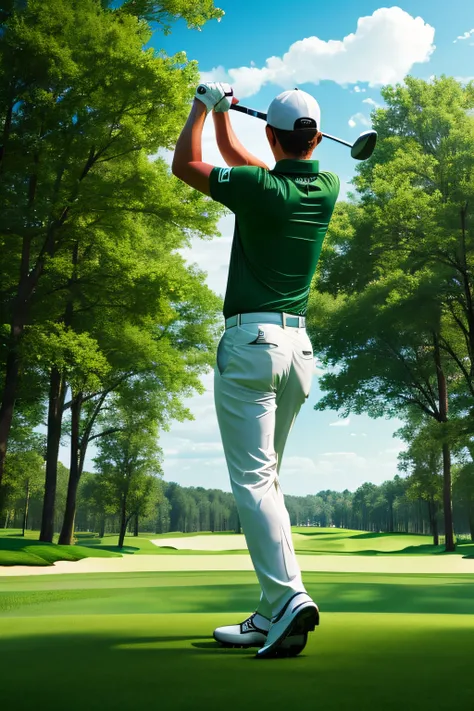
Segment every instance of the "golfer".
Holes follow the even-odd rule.
[[[242,623],[216,629],[213,637],[225,646],[258,647],[257,657],[295,656],[305,647],[307,635],[319,622],[319,609],[305,590],[292,542],[290,522],[278,476],[287,438],[302,404],[309,396],[314,366],[312,345],[304,327],[310,286],[339,190],[339,179],[332,173],[319,171],[319,163],[311,155],[322,139],[320,108],[314,97],[298,89],[283,92],[272,101],[267,114],[266,136],[276,162],[272,170],[240,144],[232,129],[228,111],[235,99],[230,84],[211,82],[198,86],[190,115],[178,141],[172,167],[173,173],[187,184],[228,207],[235,215],[235,227],[224,307],[225,330],[218,346],[214,380],[216,410],[233,493],[248,547],[261,588],[261,596],[255,612]],[[201,148],[203,124],[212,110],[218,147],[228,167],[220,168],[202,162]]]

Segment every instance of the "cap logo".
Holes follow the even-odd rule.
[[[294,125],[294,129],[314,128],[314,129],[318,128],[315,120],[311,118],[300,118],[295,121]]]

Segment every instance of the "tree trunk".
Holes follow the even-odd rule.
[[[5,493],[2,485],[5,467],[5,462],[8,440],[11,428],[19,380],[20,366],[19,348],[28,314],[29,301],[37,283],[38,278],[41,271],[37,264],[30,275],[30,263],[31,237],[24,237],[22,241],[19,280],[16,294],[12,306],[12,315],[9,340],[6,354],[4,386],[0,408],[0,511],[2,507]],[[31,195],[29,206],[31,208]]]
[[[0,149],[0,174],[3,173],[3,169],[4,161],[6,153],[6,147],[9,139],[11,128],[14,107],[15,101],[10,99],[10,102],[7,109],[4,122],[2,134],[2,139]],[[12,91],[13,96],[15,91]]]
[[[433,543],[435,546],[439,546],[439,535],[438,524],[437,513],[435,512],[432,522]]]
[[[119,548],[123,547],[124,540],[128,523],[128,519],[126,515],[126,496],[124,495],[122,499],[121,516],[120,531],[118,544]]]
[[[139,531],[139,517],[137,513],[134,518],[134,537],[138,537]]]
[[[469,524],[471,539],[472,542],[474,542],[474,504],[471,503],[469,508],[468,515]]]
[[[452,508],[452,489],[451,466],[451,459],[450,446],[448,442],[443,442],[442,448],[443,460],[443,499],[444,515],[445,537],[445,552],[455,552],[455,547]],[[439,409],[440,422],[445,424],[448,420],[448,395],[446,378],[442,367],[438,333],[433,333],[434,351],[434,356],[436,368],[438,385]]]
[[[452,488],[451,465],[451,456],[449,444],[445,442],[443,445],[443,496],[444,511],[445,531],[445,552],[455,552],[455,545],[453,524],[452,501]]]
[[[45,489],[43,504],[42,521],[40,536],[40,541],[52,543],[54,532],[54,513],[57,477],[57,466],[60,443],[63,407],[66,390],[64,380],[58,369],[54,367],[51,371],[50,378],[50,388],[48,420],[46,466]]]
[[[8,524],[10,519],[10,511],[9,509],[6,513],[5,520],[4,528],[6,529],[8,528]]]
[[[389,502],[389,530],[390,532],[394,532],[394,516],[393,505],[393,501]]]
[[[28,514],[30,494],[30,483],[29,479],[27,479],[25,499],[24,509],[23,524],[23,528],[22,535],[24,538],[25,534],[25,529],[27,528]]]
[[[103,514],[100,519],[99,536],[99,538],[103,538],[105,535],[105,527],[106,519],[105,514]]]
[[[439,544],[438,518],[437,513],[437,506],[435,501],[431,499],[427,501],[428,507],[428,512],[430,523],[431,533],[433,536],[433,545],[438,546]]]
[[[82,406],[82,393],[79,393],[73,400],[71,407],[71,438],[70,469],[67,495],[64,518],[62,528],[59,539],[59,544],[66,545],[72,545],[74,542],[74,523],[76,510],[77,492],[81,474],[79,458],[80,453],[79,440],[80,415]]]
[[[5,499],[5,492],[2,484],[5,468],[5,461],[7,449],[7,445],[12,423],[13,416],[19,377],[19,356],[15,346],[13,346],[6,359],[4,387],[2,400],[0,408],[0,510],[2,510]]]

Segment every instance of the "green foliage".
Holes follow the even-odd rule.
[[[9,375],[16,397],[29,389],[33,403],[44,401],[51,368],[58,369],[72,396],[67,406],[81,422],[73,435],[79,462],[72,461],[71,472],[80,471],[89,440],[103,435],[99,416],[118,387],[131,379],[146,378],[145,391],[157,390],[154,415],[164,427],[172,417],[190,416],[179,399],[202,387],[198,376],[209,367],[216,338],[215,322],[222,303],[204,284],[204,275],[186,264],[176,251],[189,243],[191,236],[214,236],[220,207],[173,177],[158,151],[173,148],[199,77],[197,66],[182,53],[171,56],[144,47],[152,35],[151,21],[162,30],[181,17],[193,28],[224,14],[209,0],[165,0],[161,2],[125,2],[114,8],[107,1],[34,0],[6,8],[0,39],[0,209],[2,213],[0,283],[0,376],[8,359],[18,365],[19,376]]]
[[[205,22],[212,19],[220,20],[224,14],[223,10],[214,7],[214,0],[162,0],[158,3],[151,0],[125,0],[117,12],[122,13],[128,13],[144,19],[149,22],[159,22],[163,27],[165,34],[169,33],[171,29],[169,22],[178,18],[182,18],[186,21],[189,28],[194,29],[200,29]]]
[[[130,14],[101,13],[95,0],[86,0],[78,6],[61,0],[42,2],[32,2],[20,13],[11,16],[0,38],[0,116],[4,120],[0,188],[2,262],[0,266],[1,302],[0,323],[9,324],[17,306],[18,273],[24,275],[20,282],[34,329],[25,352],[33,356],[36,336],[43,326],[49,336],[48,323],[62,321],[68,304],[83,315],[94,304],[101,307],[122,292],[122,279],[128,286],[128,295],[135,288],[135,302],[146,294],[139,288],[150,266],[157,272],[154,261],[187,244],[191,233],[207,236],[214,234],[219,208],[171,176],[163,160],[148,158],[162,148],[171,148],[186,117],[189,100],[198,77],[197,68],[181,54],[171,58],[142,48],[149,29]],[[163,3],[164,8],[179,16],[195,16],[198,23],[210,16],[212,3]],[[9,329],[3,326],[1,338],[5,347],[10,343]],[[168,293],[161,286],[163,308]],[[160,274],[165,277],[168,265],[162,263]],[[24,271],[19,271],[22,252]]]
[[[321,267],[309,309],[309,324],[316,352],[329,369],[320,380],[324,395],[315,409],[341,409],[344,414],[365,412],[372,417],[388,416],[409,419],[416,408],[424,415],[425,435],[429,418],[436,421],[429,438],[439,452],[443,446],[443,499],[447,550],[454,550],[451,515],[451,450],[472,428],[474,388],[474,235],[472,209],[474,194],[474,83],[465,87],[451,78],[442,77],[429,82],[407,77],[404,86],[387,87],[382,91],[387,107],[374,112],[374,125],[379,135],[379,144],[371,159],[362,164],[354,182],[360,202],[338,206],[321,259]],[[426,469],[413,449],[415,468],[411,481],[415,498],[424,490],[434,528],[436,524],[435,510],[439,494],[432,461]]]
[[[387,107],[376,111],[373,116],[380,142],[372,158],[360,166],[355,183],[359,202],[338,205],[329,231],[309,308],[309,322],[315,350],[329,370],[320,380],[325,394],[316,408],[342,409],[344,414],[366,412],[372,416],[403,417],[415,407],[442,423],[437,358],[446,378],[452,414],[463,418],[474,394],[474,316],[472,296],[474,249],[471,209],[474,195],[474,118],[470,110],[474,105],[474,85],[462,86],[452,78],[438,78],[429,83],[408,76],[404,86],[387,87],[382,91]],[[438,429],[438,442],[449,436],[449,422]]]

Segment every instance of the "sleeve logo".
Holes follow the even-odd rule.
[[[219,173],[218,178],[218,183],[221,183],[230,182],[230,180],[231,168],[222,168]]]

